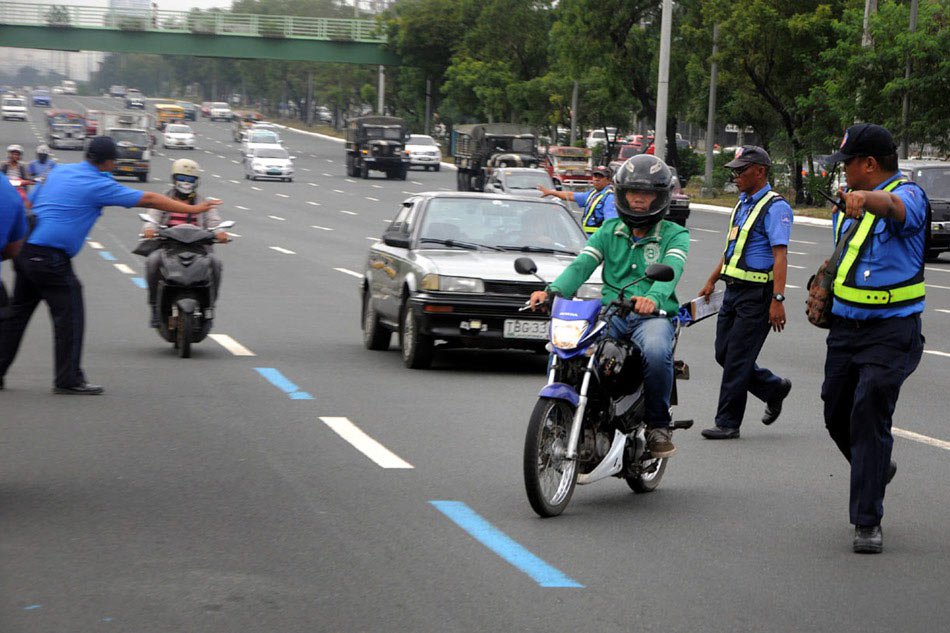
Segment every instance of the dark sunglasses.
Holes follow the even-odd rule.
[[[753,166],[752,163],[744,166],[738,167],[731,170],[733,177],[737,177]]]
[[[198,176],[192,176],[181,174],[175,174],[175,180],[183,182],[194,183],[198,181]]]

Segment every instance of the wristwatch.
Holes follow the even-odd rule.
[[[784,294],[779,293],[775,293],[774,295],[773,293],[773,300],[774,300],[780,303],[784,302],[785,298]]]

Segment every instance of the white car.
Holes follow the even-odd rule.
[[[440,171],[442,156],[440,147],[432,137],[427,135],[411,134],[405,148],[410,156],[410,166],[422,166],[427,172],[430,168],[436,171]]]
[[[255,131],[269,131],[274,133],[278,138],[278,142],[280,142],[280,129],[275,124],[263,122],[253,123],[250,128],[250,130]]]
[[[191,127],[183,124],[168,124],[165,129],[163,135],[163,147],[167,149],[172,148],[183,148],[195,150],[195,136]]]
[[[599,144],[606,144],[607,136],[603,128],[598,129],[593,129],[589,132],[585,142],[587,149],[594,149]],[[617,128],[609,127],[606,129],[612,143],[617,142]]]
[[[255,149],[260,148],[283,149],[278,136],[272,132],[267,130],[260,131],[250,131],[246,134],[245,139],[242,144],[242,153],[246,158],[252,155]]]
[[[27,114],[26,99],[19,97],[4,97],[0,106],[0,110],[2,110],[2,120],[13,119],[19,119],[25,121],[27,120]]]
[[[231,121],[233,117],[233,113],[227,102],[213,102],[210,107],[209,112],[209,117],[211,121],[220,120],[227,121]]]
[[[245,179],[256,180],[260,178],[277,179],[288,182],[293,181],[294,171],[294,157],[289,155],[286,149],[278,147],[257,147],[245,159]]]

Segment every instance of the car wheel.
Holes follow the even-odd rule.
[[[434,171],[439,172],[440,170],[441,165],[439,164],[438,164],[434,166]]]
[[[418,319],[405,302],[401,311],[399,338],[402,349],[402,356],[405,366],[412,369],[427,369],[431,364],[434,347],[434,341],[431,336],[420,333]]]
[[[368,165],[363,161],[360,165],[360,177],[363,179],[369,179],[369,170]]]
[[[362,320],[363,340],[366,349],[377,351],[384,351],[389,349],[391,338],[391,331],[381,324],[379,316],[374,307],[368,287],[363,294]]]

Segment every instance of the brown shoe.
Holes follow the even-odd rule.
[[[671,440],[671,430],[667,428],[653,428],[647,430],[647,448],[654,458],[666,458],[672,456],[676,450]]]

